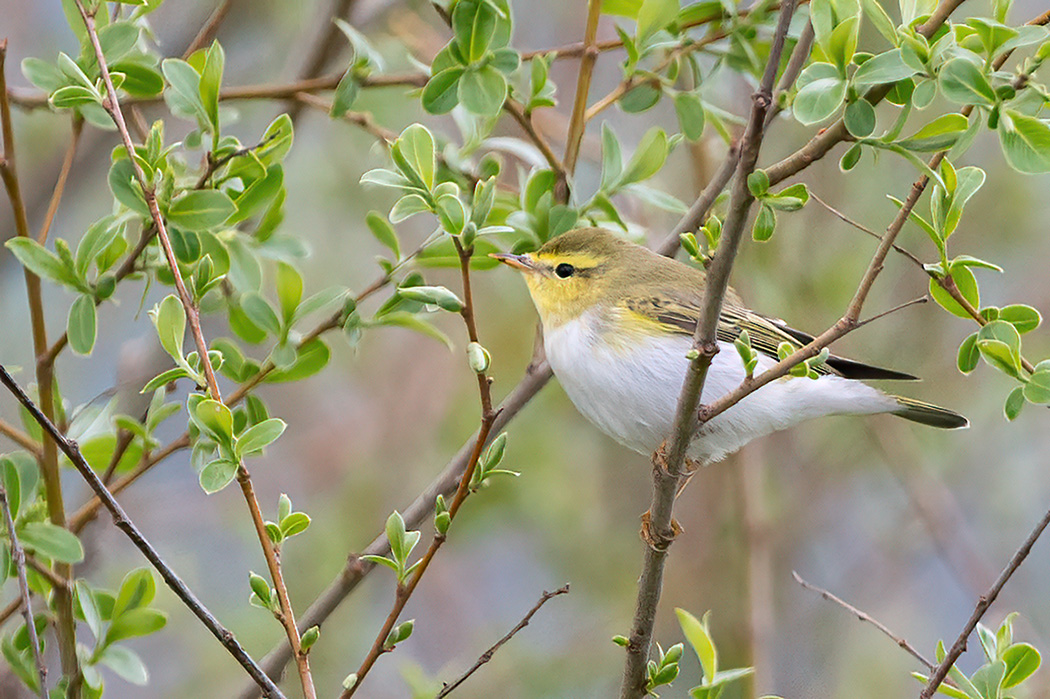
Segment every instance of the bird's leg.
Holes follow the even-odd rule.
[[[684,531],[681,525],[672,517],[670,524],[670,531],[659,532],[652,527],[651,517],[651,513],[648,509],[641,517],[642,523],[640,531],[640,535],[647,545],[656,550],[666,550],[676,537]]]

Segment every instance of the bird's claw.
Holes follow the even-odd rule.
[[[669,531],[659,531],[653,526],[650,511],[646,511],[641,517],[642,522],[640,532],[640,536],[646,544],[655,550],[665,550],[673,541],[678,535],[684,531],[680,524],[672,517]]]

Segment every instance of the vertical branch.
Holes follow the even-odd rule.
[[[87,12],[82,0],[74,0],[86,27],[106,90],[103,106],[115,123],[150,212],[162,248],[170,270],[203,366],[208,392],[213,400],[222,402],[221,392],[208,356],[208,346],[201,329],[199,312],[185,286],[155,194],[138,162],[133,156],[135,149],[123,115],[99,38],[93,14]],[[242,460],[238,463],[237,478],[247,505],[272,579],[278,594],[281,610],[278,616],[296,658],[305,699],[315,699],[315,692],[307,655],[301,649],[300,637],[284,580],[279,558],[265,528],[265,522],[248,472]]]
[[[750,657],[747,664],[753,668],[751,695],[757,696],[770,687],[771,645],[774,623],[772,555],[770,543],[771,529],[766,507],[764,461],[764,451],[760,445],[753,444],[741,450],[737,471],[740,484],[743,509],[743,526],[747,548],[748,605],[750,610],[748,621],[748,633]]]
[[[0,44],[0,126],[3,136],[3,154],[0,158],[0,173],[13,209],[17,236],[31,238],[26,209],[16,170],[15,147],[6,80],[5,66],[7,43],[5,38]],[[72,597],[69,590],[58,588],[54,592],[57,621],[56,625],[62,672],[72,680],[80,672],[76,653],[75,622],[72,606]],[[54,443],[45,439],[42,445],[41,474],[44,484],[49,519],[55,526],[64,527],[66,523],[59,471],[57,449]],[[30,313],[34,359],[46,354],[48,347],[40,278],[24,267],[24,274]],[[54,421],[54,384],[53,367],[51,363],[34,362],[41,410],[49,420]],[[57,572],[64,578],[72,578],[72,566],[68,564],[56,564]]]
[[[40,646],[30,600],[30,594],[26,574],[26,559],[24,550],[17,537],[5,486],[0,485],[0,507],[8,534],[12,558],[15,563],[17,574],[22,612],[26,625],[30,648],[33,656],[39,684],[39,693],[42,699],[47,699],[46,679],[47,671],[40,653]]]
[[[224,627],[165,562],[156,550],[142,534],[82,455],[77,445],[66,438],[18,385],[4,367],[0,364],[0,381],[26,409],[43,430],[51,442],[61,449],[113,517],[114,524],[125,534],[160,574],[166,583],[179,598],[223,645],[261,688],[265,697],[284,699],[284,695],[238,643],[231,632]]]
[[[436,533],[423,557],[415,565],[415,571],[404,584],[399,583],[396,590],[394,604],[364,660],[352,677],[352,684],[343,691],[339,699],[348,699],[353,696],[381,655],[390,650],[384,645],[405,606],[440,548],[447,539],[447,533]],[[481,410],[481,423],[468,461],[459,479],[455,493],[449,507],[450,522],[454,520],[463,503],[470,493],[470,483],[499,412],[492,409],[491,380],[485,371],[477,371],[477,377]],[[463,248],[458,238],[452,236],[460,262],[464,306],[460,311],[471,342],[479,342],[475,318],[469,266],[474,247]],[[428,502],[428,510],[433,508]]]
[[[84,120],[78,116],[73,116],[71,124],[71,138],[46,212],[45,218],[37,237],[37,242],[44,245],[63,195],[66,183],[71,170],[78,146]]]
[[[793,0],[783,5],[760,87],[752,97],[753,104],[740,149],[741,154],[732,189],[730,205],[717,255],[709,270],[700,318],[693,339],[693,348],[699,353],[691,362],[681,390],[669,447],[659,449],[653,456],[653,497],[648,516],[643,518],[643,536],[647,543],[642,573],[639,581],[635,615],[627,648],[620,699],[633,699],[646,694],[646,668],[668,550],[677,533],[677,527],[672,518],[674,500],[680,481],[688,447],[695,430],[697,409],[708,369],[718,349],[716,329],[731,270],[737,253],[753,199],[747,185],[747,177],[755,169],[761,145],[765,116],[772,103],[772,90],[795,5]]]
[[[586,25],[585,29],[584,46],[575,94],[573,109],[570,119],[564,163],[567,176],[571,176],[575,168],[586,124],[587,99],[594,67],[600,51],[596,44],[597,29],[601,10],[602,0],[588,0]],[[566,186],[563,181],[562,186]]]

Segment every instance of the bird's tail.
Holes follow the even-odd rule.
[[[894,396],[900,408],[893,410],[892,414],[914,422],[942,429],[954,429],[965,428],[969,426],[969,421],[963,416],[949,409],[909,398]]]

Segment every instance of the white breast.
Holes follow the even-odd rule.
[[[683,334],[622,343],[607,343],[596,329],[596,315],[586,314],[577,319],[545,330],[545,347],[551,367],[578,410],[604,432],[629,448],[643,454],[651,454],[670,434],[677,403],[689,361],[685,357],[691,346],[691,339]],[[702,462],[717,461],[753,439],[815,417],[834,414],[883,413],[897,408],[896,402],[873,388],[859,382],[826,375],[816,380],[805,378],[783,378],[764,387],[709,422],[693,440],[688,456]],[[713,401],[739,385],[745,376],[742,363],[733,345],[719,342],[720,350],[708,372],[701,402]],[[773,365],[773,360],[762,356],[756,374]]]

